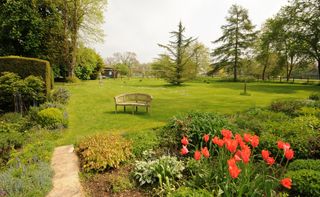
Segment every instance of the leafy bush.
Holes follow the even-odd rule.
[[[45,196],[50,190],[52,186],[51,180],[53,173],[51,168],[49,164],[44,162],[40,162],[32,165],[21,164],[17,166],[13,166],[4,171],[0,172],[0,187],[3,192],[9,196],[22,197]]]
[[[69,99],[70,95],[69,91],[63,88],[57,88],[59,89],[55,89],[51,92],[50,99],[51,102],[56,103],[67,104]]]
[[[41,125],[41,127],[51,129],[56,129],[66,127],[67,123],[65,119],[64,115],[62,111],[56,108],[47,108],[38,112],[38,118],[37,120],[39,125]]]
[[[315,92],[313,93],[309,96],[310,101],[311,100],[319,101],[320,99],[320,93]]]
[[[303,169],[307,169],[311,170],[320,171],[320,160],[308,159],[310,160],[303,160],[299,159],[297,160],[296,160],[291,163],[290,164],[288,168],[288,170],[294,171]]]
[[[294,99],[290,99],[285,100],[277,100],[272,102],[270,106],[270,109],[273,111],[278,112],[282,112],[288,115],[293,116],[297,116],[298,114],[298,112],[304,105],[303,101]]]
[[[0,133],[0,168],[6,164],[10,158],[10,155],[13,150],[19,148],[21,148],[25,140],[22,133],[14,132],[8,132],[4,133]]]
[[[203,134],[208,134],[212,136],[217,134],[222,128],[229,128],[230,126],[226,118],[220,115],[213,113],[192,112],[182,116],[172,118],[166,126],[162,128],[159,134],[160,142],[162,147],[167,147],[172,150],[177,150],[178,148],[177,142],[185,135],[188,135],[191,143],[195,146],[199,145],[202,140]]]
[[[204,189],[196,189],[188,187],[183,186],[181,187],[172,193],[167,196],[170,197],[210,197],[214,196],[213,193],[210,192]]]
[[[161,187],[163,182],[164,183],[166,179],[169,179],[169,181],[174,181],[178,179],[182,178],[182,171],[184,170],[184,166],[182,161],[178,161],[176,157],[167,156],[163,156],[158,159],[149,161],[137,161],[135,165],[135,168],[133,173],[135,178],[141,186],[147,184],[151,185],[157,183],[159,183]]]
[[[27,119],[20,114],[18,113],[7,113],[0,117],[0,132],[10,132],[14,131],[23,132],[29,129],[30,129],[31,126]]]
[[[320,196],[320,171],[316,171],[312,170],[302,169],[303,170],[292,171],[288,171],[286,174],[287,177],[291,177],[292,181],[292,187],[290,191],[290,192],[293,196],[297,196],[298,195],[312,197],[312,196],[316,197]]]
[[[37,77],[31,76],[26,77],[28,78],[22,79],[17,75],[13,73],[4,72],[0,79],[0,111],[4,111],[4,112],[17,110],[24,111],[34,104],[44,102],[45,98],[44,94],[43,83],[41,79]]]
[[[132,151],[135,156],[141,156],[144,151],[150,149],[152,149],[158,146],[159,145],[159,141],[157,139],[156,134],[154,130],[145,130],[147,131],[135,132],[130,132],[126,133],[124,137],[131,140],[132,142]]]
[[[82,169],[86,172],[99,172],[104,171],[111,168],[119,168],[120,164],[126,161],[130,158],[131,154],[131,142],[125,139],[121,135],[99,134],[95,134],[97,135],[90,136],[83,139],[79,142],[77,146],[76,151],[80,158],[81,164]]]

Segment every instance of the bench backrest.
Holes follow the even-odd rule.
[[[133,93],[129,94],[122,94],[115,97],[114,98],[116,103],[122,103],[130,101],[138,102],[149,103],[152,101],[152,96],[148,95],[149,94],[136,93]]]

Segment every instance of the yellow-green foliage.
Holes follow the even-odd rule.
[[[38,112],[38,123],[44,128],[52,129],[56,129],[60,127],[62,128],[64,125],[64,117],[63,113],[60,109],[56,108],[47,108]]]
[[[11,72],[16,73],[23,78],[25,78],[31,75],[36,76],[41,76],[44,81],[46,85],[46,93],[48,94],[53,87],[53,81],[52,70],[49,62],[44,60],[33,58],[28,58],[16,56],[7,56],[5,57],[0,57],[0,73],[3,72]]]
[[[118,168],[120,165],[122,163],[129,159],[131,155],[131,142],[127,140],[120,135],[100,134],[95,134],[97,135],[90,136],[82,139],[78,144],[76,150],[79,156],[81,161],[81,165],[82,169],[86,172],[99,172],[104,171],[111,168]]]

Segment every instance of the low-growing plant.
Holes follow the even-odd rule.
[[[304,102],[300,100],[292,99],[286,99],[284,100],[276,100],[271,103],[270,108],[273,111],[278,112],[282,112],[290,116],[296,116],[298,115],[298,111],[304,106]]]
[[[320,160],[318,159],[309,159],[305,160],[300,159],[296,160],[289,164],[288,170],[293,171],[304,169],[314,170],[316,171],[320,171]]]
[[[56,103],[67,104],[69,100],[70,96],[70,95],[69,91],[63,88],[59,87],[59,88],[52,90],[51,94],[50,95],[50,101],[54,103]]]
[[[5,170],[0,173],[0,187],[5,196],[25,197],[28,196],[45,196],[50,190],[52,186],[52,182],[51,181],[53,173],[49,163],[40,162],[35,164],[30,165],[26,164],[21,164],[16,166],[12,166]]]
[[[210,197],[215,196],[214,193],[208,191],[204,189],[196,189],[188,187],[182,186],[172,193],[167,196],[170,197]]]
[[[124,138],[120,135],[100,134],[95,135],[84,138],[77,144],[76,151],[80,158],[81,167],[83,171],[88,172],[101,172],[106,170],[115,168],[119,168],[120,164],[127,161],[131,157],[132,143]]]
[[[62,128],[67,126],[67,121],[62,111],[56,108],[47,108],[38,112],[37,115],[38,116],[37,123],[42,126],[41,127],[49,129],[55,129]]]
[[[21,148],[23,144],[25,139],[22,133],[16,132],[7,132],[3,133],[0,133],[0,168],[3,166],[5,166],[10,158],[10,155],[12,151],[16,149]]]
[[[9,112],[5,114],[0,117],[0,132],[22,132],[26,131],[31,128],[31,125],[26,118],[21,115],[22,114]]]
[[[310,93],[309,99],[312,100],[319,101],[320,99],[320,93],[315,92],[311,94]]]
[[[292,181],[292,187],[290,192],[293,196],[297,196],[297,195],[301,196],[316,197],[320,196],[320,171],[311,170],[305,169],[301,169],[303,170],[292,171],[288,171],[285,175],[291,177]]]
[[[182,171],[185,169],[184,165],[182,161],[178,161],[176,157],[167,156],[163,156],[159,158],[160,159],[145,161],[136,161],[136,162],[133,174],[135,178],[140,185],[140,186],[145,185],[153,185],[158,183],[160,187],[161,186],[167,182],[167,178],[170,182],[175,182],[175,180],[181,179],[183,175],[182,176]]]

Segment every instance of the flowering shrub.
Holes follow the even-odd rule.
[[[236,134],[234,135],[230,130],[222,129],[221,132],[221,136],[209,136],[208,134],[204,134],[202,138],[204,141],[197,146],[187,143],[190,140],[186,134],[181,140],[182,148],[180,152],[182,156],[193,156],[195,161],[199,162],[200,166],[203,163],[209,163],[215,172],[211,175],[215,177],[209,182],[213,181],[213,186],[212,190],[217,191],[221,188],[227,196],[232,196],[236,194],[240,196],[246,194],[264,196],[271,196],[276,188],[281,185],[287,189],[291,189],[292,181],[290,177],[282,177],[289,162],[294,156],[294,152],[289,143],[278,141],[277,146],[278,151],[276,153],[268,150],[262,150],[260,154],[254,155],[255,149],[259,146],[260,140],[259,136],[246,133],[244,135]],[[257,158],[262,158],[264,161],[258,161]],[[281,160],[280,163],[276,163],[277,160]]]

